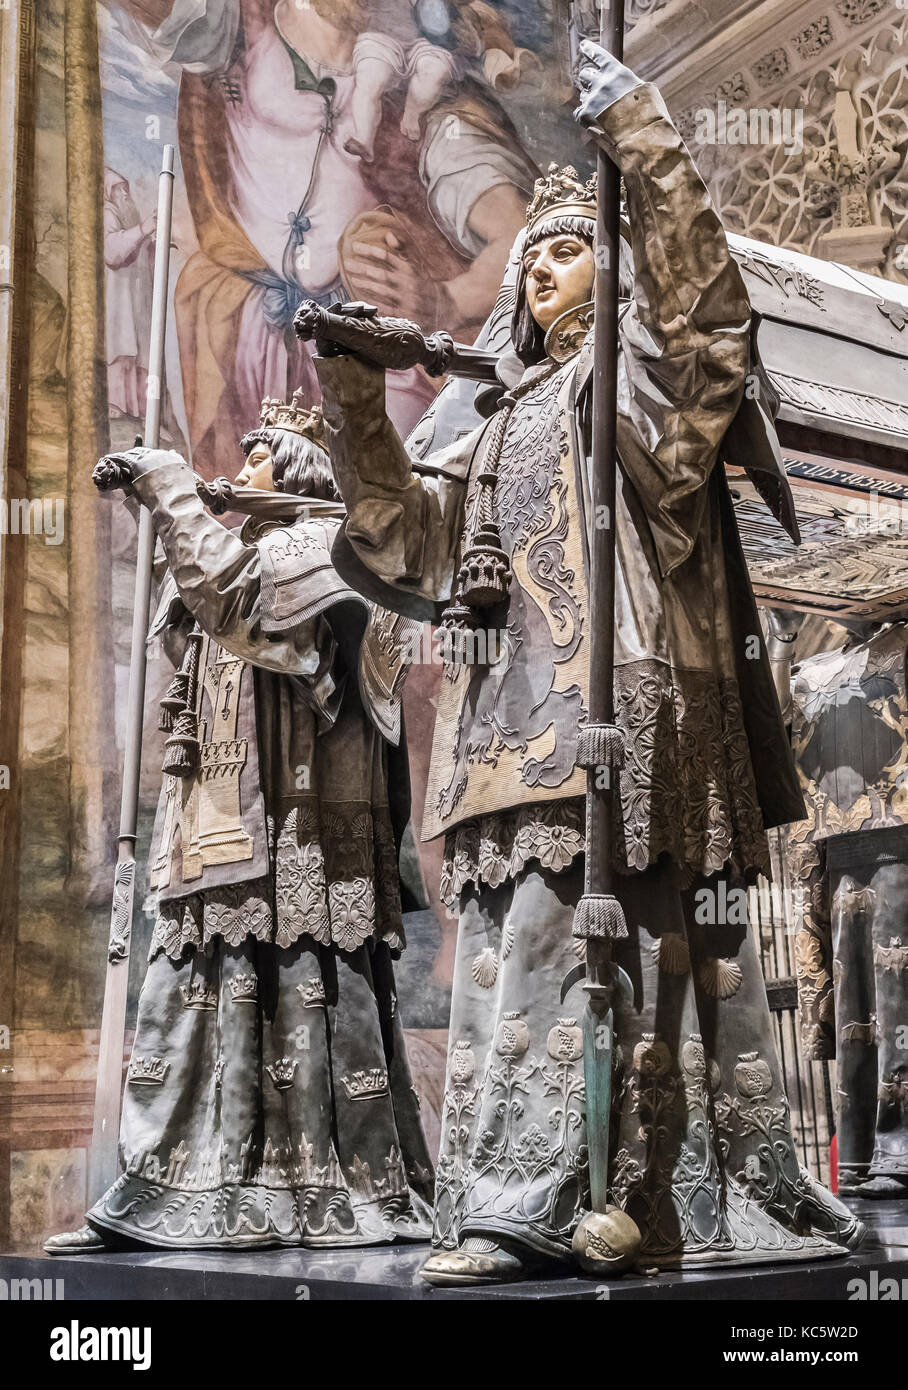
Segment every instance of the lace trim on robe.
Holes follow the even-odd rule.
[[[306,933],[320,944],[352,952],[373,936],[397,950],[405,945],[402,925],[396,844],[387,807],[320,807],[300,801],[291,805],[283,814],[277,829],[269,816],[269,835],[273,848],[274,874],[178,899],[160,901],[148,959],[162,952],[178,960],[187,948],[202,949],[217,936],[236,947],[248,936],[286,948]]]
[[[682,870],[683,884],[730,866],[733,876],[750,877],[755,871],[771,876],[768,845],[757,794],[738,685],[734,678],[718,680],[710,673],[682,671],[649,660],[616,670],[616,715],[625,734],[626,762],[620,777],[622,824],[617,828],[616,861],[620,871],[643,870],[667,851]],[[453,906],[467,884],[496,886],[514,877],[533,861],[556,872],[566,868],[585,845],[583,799],[535,803],[466,822],[447,835],[441,882],[441,900]]]

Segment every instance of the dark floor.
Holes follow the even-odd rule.
[[[425,1246],[363,1248],[334,1251],[276,1250],[244,1253],[230,1252],[187,1253],[146,1250],[52,1259],[39,1255],[0,1255],[0,1280],[29,1279],[63,1281],[62,1289],[55,1284],[51,1295],[73,1300],[99,1299],[106,1300],[359,1300],[518,1299],[639,1301],[682,1300],[808,1300],[846,1301],[861,1296],[879,1300],[881,1280],[900,1280],[908,1292],[908,1201],[873,1202],[856,1199],[849,1203],[868,1227],[868,1239],[860,1251],[847,1257],[810,1262],[780,1263],[646,1276],[633,1274],[604,1283],[573,1277],[480,1289],[434,1290],[418,1278],[418,1270],[428,1251]]]

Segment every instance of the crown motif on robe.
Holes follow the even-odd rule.
[[[249,1003],[254,1004],[258,1002],[257,987],[257,980],[255,976],[243,972],[239,972],[229,980],[228,986],[233,1003]]]
[[[272,1064],[265,1066],[271,1077],[274,1085],[278,1091],[288,1089],[294,1085],[294,1074],[298,1064],[296,1059],[281,1057]]]
[[[279,429],[295,433],[309,439],[319,447],[328,452],[329,446],[328,438],[321,410],[318,408],[310,409],[303,404],[302,397],[303,391],[300,387],[294,394],[289,404],[277,398],[266,398],[262,401],[260,415],[260,427]]]
[[[316,1007],[326,1004],[326,994],[324,984],[320,978],[312,978],[297,986],[297,990],[303,1001],[304,1007]]]
[[[580,181],[576,169],[571,165],[560,167],[555,163],[551,163],[545,177],[535,180],[534,195],[527,212],[527,227],[530,232],[542,222],[564,217],[575,216],[595,220],[597,215],[597,179],[595,173],[584,183]]]
[[[198,1010],[217,1010],[218,996],[216,991],[209,988],[204,981],[197,981],[188,986],[179,986],[184,1008]]]
[[[353,1101],[374,1098],[388,1094],[388,1074],[386,1070],[377,1067],[372,1069],[358,1071],[350,1075],[345,1075],[340,1078],[349,1100]]]
[[[148,1057],[133,1055],[128,1068],[127,1082],[132,1084],[153,1085],[162,1085],[170,1067],[170,1063],[157,1057]]]

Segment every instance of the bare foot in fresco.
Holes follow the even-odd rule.
[[[359,158],[366,163],[371,163],[373,160],[373,151],[364,145],[354,137],[350,137],[344,141],[344,149],[349,153]]]

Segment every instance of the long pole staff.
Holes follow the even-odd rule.
[[[93,1202],[116,1180],[118,1173],[118,1139],[131,930],[136,876],[136,845],[146,677],[146,643],[151,592],[155,536],[149,511],[142,507],[139,516],[126,733],[122,782],[117,861],[115,868],[89,1174],[89,1196]],[[174,170],[174,146],[165,145],[159,174],[152,309],[144,439],[146,447],[158,448],[164,388],[164,354],[169,276]]]
[[[640,1244],[640,1232],[628,1215],[608,1205],[608,1162],[614,1031],[614,1000],[620,974],[612,959],[613,942],[628,935],[623,911],[615,893],[613,855],[617,772],[623,764],[623,739],[614,719],[614,681],[618,329],[619,307],[619,170],[601,149],[597,160],[598,182],[594,360],[592,380],[592,424],[590,566],[590,606],[591,622],[589,718],[580,733],[578,759],[587,771],[585,889],[574,916],[573,935],[586,941],[586,1007],[584,1021],[584,1061],[592,1215],[583,1218],[574,1237],[574,1252],[582,1268],[591,1273],[618,1273],[634,1261]],[[601,0],[600,45],[620,61],[623,56],[624,0]]]

